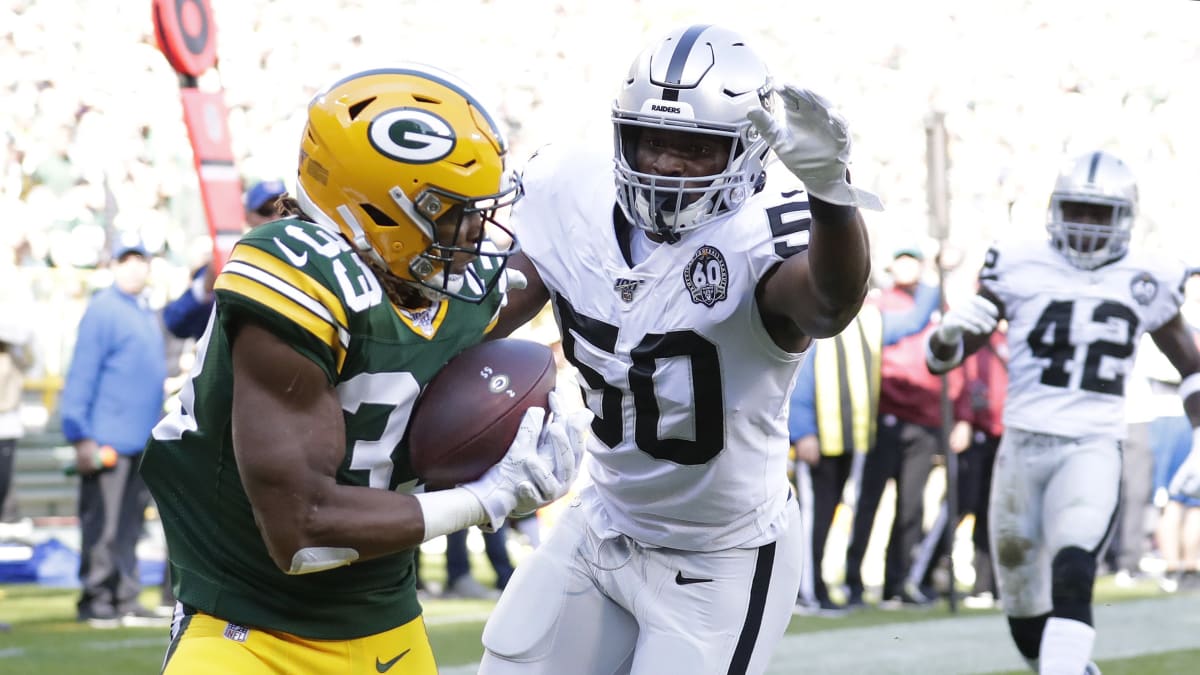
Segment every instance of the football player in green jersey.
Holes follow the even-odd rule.
[[[301,146],[295,198],[284,199],[284,218],[254,229],[239,240],[216,282],[216,309],[198,348],[196,365],[181,395],[181,410],[156,426],[141,468],[158,506],[165,529],[178,604],[163,672],[383,672],[400,662],[404,673],[437,672],[415,593],[413,551],[421,542],[473,525],[498,525],[511,514],[529,512],[565,493],[574,476],[591,417],[589,412],[561,415],[530,410],[505,458],[476,482],[437,492],[422,493],[410,466],[404,434],[420,388],[453,356],[484,338],[504,301],[506,260],[517,248],[490,240],[496,212],[521,196],[519,180],[505,171],[506,143],[490,115],[455,77],[428,66],[412,64],[352,74],[318,94],[310,104]]]

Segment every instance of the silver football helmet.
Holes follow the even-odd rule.
[[[637,56],[613,103],[616,178],[619,206],[632,224],[675,243],[682,233],[704,226],[739,208],[764,182],[764,160],[770,148],[746,117],[748,111],[759,106],[772,108],[772,83],[767,67],[738,34],[716,26],[696,25],[674,30]],[[681,178],[638,172],[635,157],[642,129],[658,128],[704,134],[725,139],[731,149],[724,171],[710,176]]]
[[[1058,177],[1050,201],[1047,228],[1053,246],[1073,265],[1081,269],[1093,269],[1124,256],[1127,250],[1137,206],[1138,196],[1135,179],[1132,172],[1122,160],[1111,154],[1101,151],[1094,151],[1078,157],[1066,165]],[[1105,222],[1070,222],[1064,214],[1064,204],[1088,204],[1110,208]]]

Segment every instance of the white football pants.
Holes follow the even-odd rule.
[[[1120,489],[1121,459],[1119,439],[1101,437],[1070,438],[1011,429],[1005,430],[997,452],[990,502],[990,542],[1004,614],[1013,617],[1033,617],[1052,611],[1051,584],[1051,564],[1057,551],[1073,546],[1099,556],[1113,532]]]
[[[802,563],[803,533],[795,500],[788,500],[785,533],[775,542],[755,549],[733,549],[704,553],[642,546],[624,536],[602,540],[588,525],[584,508],[576,498],[545,543],[519,565],[486,625],[482,639],[486,649],[479,672],[486,675],[529,674],[615,675],[762,673],[789,623],[799,587]]]

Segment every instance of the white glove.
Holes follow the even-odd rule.
[[[765,139],[779,158],[804,184],[808,192],[826,202],[847,206],[852,205],[871,210],[883,210],[878,196],[850,185],[846,179],[851,145],[845,120],[833,110],[830,102],[813,92],[790,85],[775,89],[785,106],[786,125],[781,125],[770,112],[760,107],[747,112],[747,117]]]
[[[520,271],[506,265],[504,270],[503,277],[501,281],[501,292],[505,293],[512,290],[521,290],[526,288],[528,284],[527,277]]]
[[[949,310],[943,317],[940,325],[937,329],[937,338],[946,345],[956,344],[964,332],[979,335],[989,335],[997,326],[999,315],[999,310],[997,306],[986,298],[979,295],[974,295],[966,302]]]
[[[1200,429],[1195,429],[1193,433],[1193,439],[1192,450],[1176,472],[1169,485],[1168,492],[1172,495],[1179,495],[1195,499],[1200,499]]]
[[[518,491],[529,491],[537,473],[538,479],[544,480],[542,474],[545,470],[538,460],[538,442],[545,420],[545,410],[540,407],[531,407],[526,412],[520,424],[516,435],[505,456],[476,481],[461,485],[481,502],[489,523],[479,526],[484,530],[494,531],[502,525],[518,503]]]
[[[533,481],[520,486],[518,493],[518,503],[513,513],[518,517],[532,513],[543,506],[560,498],[567,493],[576,478],[594,415],[586,408],[567,414],[560,394],[556,390],[549,393],[550,421],[545,424],[545,434],[537,449],[537,457],[529,461],[528,465]]]

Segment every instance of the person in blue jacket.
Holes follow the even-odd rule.
[[[199,338],[204,332],[214,303],[212,263],[201,266],[193,273],[192,282],[185,292],[163,308],[163,320],[168,330],[178,338]],[[278,218],[276,205],[279,198],[286,193],[286,187],[281,180],[257,181],[244,195],[245,228],[250,229]]]
[[[162,411],[167,362],[161,321],[144,296],[149,270],[149,256],[140,241],[124,239],[112,249],[113,285],[94,293],[81,320],[60,403],[62,431],[76,451],[76,468],[80,478],[78,510],[81,533],[80,581],[83,588],[77,605],[77,619],[96,627],[114,627],[118,625],[145,625],[151,621],[161,621],[153,611],[139,604],[140,583],[135,548],[143,528],[149,493],[136,467],[145,444]],[[116,453],[115,461],[104,460],[112,448]]]

